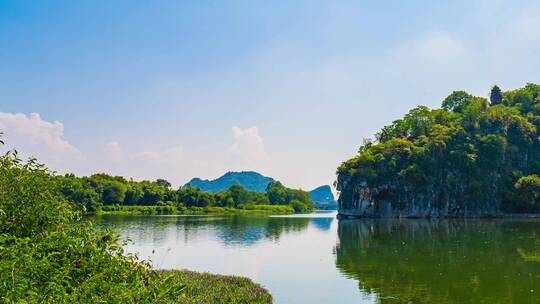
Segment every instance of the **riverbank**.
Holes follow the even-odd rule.
[[[294,214],[295,212],[294,207],[287,205],[250,205],[239,208],[223,207],[182,207],[180,208],[172,206],[105,206],[93,213],[97,215],[193,215],[212,214],[216,215],[229,214],[258,214],[262,215],[277,214]]]
[[[171,303],[184,303],[188,304],[211,303],[244,303],[249,304],[253,303],[268,304],[272,303],[272,297],[268,291],[260,285],[247,278],[235,276],[218,275],[207,273],[202,273],[186,270],[162,270],[157,272],[172,285],[181,286],[182,290],[182,295],[178,298],[170,298]]]
[[[370,214],[362,214],[346,213],[338,211],[337,218],[338,220],[359,219],[375,219],[379,218],[386,219],[540,219],[540,213],[499,213],[493,214],[489,213],[483,214],[476,214],[472,213],[465,215],[440,215],[412,214],[414,215],[406,214],[393,213],[387,216]]]

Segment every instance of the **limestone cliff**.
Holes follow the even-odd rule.
[[[366,140],[359,150],[357,155],[341,164],[337,171],[337,189],[340,193],[338,210],[341,217],[416,217],[420,218],[447,217],[491,217],[506,214],[521,214],[540,213],[540,85],[527,84],[524,88],[503,92],[502,99],[489,100],[474,96],[462,91],[455,91],[444,100],[440,109],[432,109],[422,106],[412,109],[402,118],[385,127],[375,135],[375,140]]]
[[[344,174],[338,175],[337,189],[340,193],[338,201],[338,216],[341,218],[358,218],[362,217],[371,218],[443,218],[486,217],[498,217],[503,215],[494,205],[481,204],[477,204],[469,202],[460,202],[454,199],[448,199],[442,202],[440,201],[441,193],[432,187],[427,187],[428,189],[422,192],[416,192],[410,191],[404,188],[398,188],[390,183],[386,185],[370,188],[364,179],[357,177],[353,178]],[[398,197],[390,197],[389,192],[401,192]]]

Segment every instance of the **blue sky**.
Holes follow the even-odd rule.
[[[484,97],[495,82],[504,89],[518,88],[528,82],[540,82],[540,5],[532,1],[453,1],[443,4],[437,1],[378,2],[372,1],[9,1],[0,0],[0,125],[8,144],[4,149],[15,147],[25,156],[34,155],[57,171],[85,174],[101,171],[142,179],[167,178],[178,186],[193,177],[214,178],[229,170],[255,170],[281,180],[289,186],[308,189],[333,182],[335,169],[341,162],[354,155],[362,140],[419,104],[435,107],[453,90],[465,90]]]

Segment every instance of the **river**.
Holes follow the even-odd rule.
[[[336,212],[320,212],[305,215],[275,216],[101,216],[93,218],[99,226],[111,228],[119,232],[124,239],[131,239],[125,246],[127,252],[138,254],[140,258],[151,260],[155,269],[187,269],[248,277],[261,284],[271,292],[276,303],[523,303],[540,303],[540,220],[336,220]]]

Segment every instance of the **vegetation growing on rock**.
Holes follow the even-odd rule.
[[[343,163],[337,170],[338,176],[337,186],[341,193],[339,200],[341,213],[362,216],[453,216],[457,217],[497,215],[502,212],[519,213],[540,211],[538,174],[540,173],[540,144],[539,140],[540,112],[540,85],[529,83],[524,88],[503,92],[496,86],[492,89],[489,102],[486,98],[473,96],[463,91],[455,91],[443,101],[441,109],[432,109],[422,106],[413,109],[402,118],[383,128],[375,137],[374,141],[366,141],[360,148],[357,156]]]

